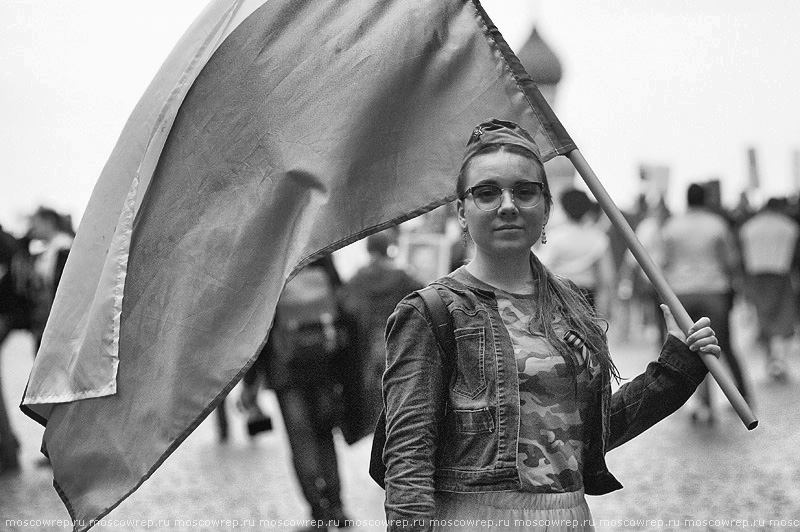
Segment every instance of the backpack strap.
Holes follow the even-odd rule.
[[[456,340],[451,316],[445,304],[437,290],[431,286],[416,291],[422,298],[428,310],[432,323],[432,328],[441,352],[444,356],[444,367],[449,379],[453,372],[456,359]],[[385,489],[385,479],[386,467],[383,461],[383,452],[386,440],[386,413],[384,408],[380,414],[376,424],[371,450],[369,469],[369,474],[378,485]]]
[[[452,321],[452,317],[447,309],[445,304],[437,290],[431,285],[419,290],[418,293],[422,298],[429,312],[433,323],[432,327],[440,348],[446,357],[445,362],[446,368],[449,369],[455,359],[456,343]]]

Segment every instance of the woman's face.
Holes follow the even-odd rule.
[[[470,235],[476,246],[476,253],[494,256],[528,255],[531,248],[541,236],[541,232],[549,217],[549,204],[544,196],[535,207],[520,208],[513,202],[511,188],[520,183],[527,182],[544,183],[544,172],[540,165],[531,159],[518,154],[504,151],[496,151],[475,156],[468,164],[465,171],[465,188],[469,189],[477,185],[492,184],[503,189],[501,203],[496,209],[489,211],[478,209],[471,193],[457,202],[458,217],[462,227],[467,227]]]

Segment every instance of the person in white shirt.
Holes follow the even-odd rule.
[[[748,396],[744,375],[731,345],[729,320],[734,298],[734,285],[741,279],[741,260],[734,234],[724,218],[706,207],[706,191],[701,185],[693,184],[687,190],[688,209],[685,213],[673,216],[666,222],[662,233],[663,243],[663,274],[690,316],[708,316],[712,321],[723,355],[722,359],[728,363],[739,391],[746,401]],[[712,423],[714,419],[708,377],[705,384],[698,389],[701,403],[692,415],[692,420]]]
[[[788,379],[786,360],[797,321],[797,311],[792,276],[800,264],[800,225],[793,219],[781,211],[781,200],[772,197],[762,210],[743,223],[739,231],[745,273],[747,277],[745,288],[746,297],[754,305],[758,320],[759,340],[765,347],[767,358],[767,371],[770,378],[781,383]]]
[[[546,239],[536,251],[542,262],[555,274],[568,279],[576,284],[589,302],[600,314],[608,315],[610,306],[610,295],[614,280],[614,269],[609,236],[597,226],[597,214],[596,205],[585,192],[575,189],[568,189],[561,195],[560,201],[567,217],[566,221],[548,229]]]

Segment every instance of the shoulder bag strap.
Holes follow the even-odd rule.
[[[446,356],[446,363],[450,368],[455,358],[456,346],[455,336],[452,322],[452,318],[445,304],[437,290],[432,286],[428,286],[418,291],[418,293],[423,299],[430,314],[433,324],[433,329],[438,343],[442,351]]]
[[[451,375],[454,366],[456,349],[455,335],[450,314],[447,310],[446,306],[436,289],[430,286],[417,291],[423,299],[433,323],[433,330],[440,348],[445,357],[445,369]],[[386,467],[383,461],[383,451],[386,439],[386,413],[384,408],[380,414],[375,429],[371,450],[369,469],[369,474],[378,485],[385,489],[385,479]]]

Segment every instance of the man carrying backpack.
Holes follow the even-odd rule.
[[[278,304],[270,341],[272,352],[268,354],[269,381],[276,394],[283,418],[292,453],[293,465],[304,496],[309,504],[314,524],[309,530],[327,530],[328,526],[345,527],[348,520],[343,511],[339,474],[332,430],[336,427],[340,408],[341,386],[337,377],[337,359],[346,345],[345,333],[336,298],[336,292],[342,283],[330,256],[325,256],[303,268],[285,287]]]

